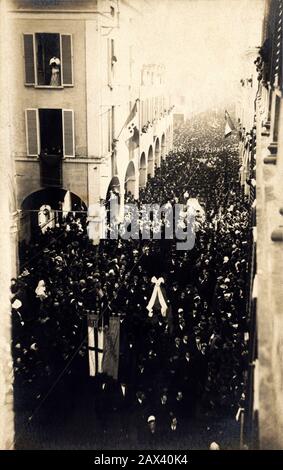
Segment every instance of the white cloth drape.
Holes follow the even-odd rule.
[[[167,309],[167,305],[162,292],[161,288],[161,284],[163,284],[165,280],[161,277],[157,279],[155,276],[150,281],[154,284],[154,288],[149,302],[146,308],[149,312],[149,317],[153,317],[153,307],[157,298],[158,298],[159,302],[161,306],[161,312],[162,316],[166,316]]]

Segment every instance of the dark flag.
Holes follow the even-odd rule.
[[[128,148],[132,146],[136,149],[139,145],[139,132],[138,125],[139,127],[138,120],[138,110],[137,101],[136,101],[118,137],[119,140],[124,141]]]
[[[235,130],[235,127],[227,110],[225,110],[225,122],[226,120],[224,135],[225,138],[231,135],[232,131]]]
[[[119,358],[120,346],[120,321],[119,317],[110,317],[109,322],[109,327],[107,332],[105,332],[105,338],[103,358],[102,368],[104,373],[109,376],[116,380],[118,379]]]

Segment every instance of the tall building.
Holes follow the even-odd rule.
[[[282,184],[283,172],[283,127],[282,72],[283,62],[282,49],[283,45],[282,34],[283,0],[266,0],[262,36],[262,43],[255,58],[254,50],[250,56],[249,72],[244,76],[241,84],[242,92],[242,104],[239,108],[238,115],[242,139],[240,152],[242,185],[247,196],[253,199],[253,209],[251,216],[254,227],[252,231],[252,247],[250,256],[251,281],[249,306],[251,345],[249,361],[249,395],[246,400],[245,419],[245,428],[247,440],[251,446],[258,446],[263,449],[283,449],[283,320],[282,316],[283,294],[283,188]]]
[[[6,15],[5,2],[0,2],[0,87],[2,91],[0,95],[0,194],[0,212],[1,216],[0,235],[0,290],[1,294],[0,311],[1,320],[0,325],[0,420],[1,424],[0,429],[0,449],[12,449],[14,437],[13,394],[13,365],[11,353],[11,319],[10,296],[10,282],[12,277],[16,275],[17,265],[16,259],[17,255],[17,214],[15,176],[15,168],[13,159],[11,153],[10,143],[9,124],[11,118],[10,111],[10,97],[6,86],[10,79],[10,74],[9,67],[2,66],[9,63],[9,51],[7,47],[9,43],[10,33]]]
[[[119,194],[122,211],[125,192],[131,192],[137,199],[140,187],[144,186],[148,175],[153,176],[155,165],[159,167],[161,156],[165,157],[172,144],[172,119],[171,106],[165,82],[165,69],[160,65],[147,65],[146,48],[139,47],[146,35],[146,28],[141,28],[143,11],[147,6],[147,1],[105,0],[51,0],[43,3],[32,0],[9,0],[9,19],[12,31],[10,49],[13,53],[14,71],[10,88],[12,96],[11,149],[16,166],[17,180],[17,207],[21,210],[19,224],[19,239],[29,238],[32,227],[37,224],[37,211],[44,205],[55,211],[60,209],[67,191],[71,192],[71,204],[73,209],[85,210],[92,205],[108,198],[111,190]],[[132,130],[127,129],[131,119]]]

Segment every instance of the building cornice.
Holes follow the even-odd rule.
[[[100,163],[104,163],[105,159],[105,157],[101,157],[99,156],[95,157],[94,155],[94,157],[87,158],[89,157],[84,158],[76,157],[63,158],[62,160],[62,164],[67,163],[74,163],[91,164],[95,163],[96,164]],[[40,162],[39,158],[25,157],[15,157],[15,161],[18,162],[41,163]]]

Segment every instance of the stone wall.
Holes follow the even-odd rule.
[[[282,185],[283,171],[283,148],[282,144],[283,134],[283,104],[281,99],[280,120],[276,164],[266,163],[271,136],[262,135],[262,130],[259,113],[258,115],[257,142],[257,269],[258,286],[257,307],[258,339],[258,381],[257,388],[259,415],[259,436],[261,449],[283,449],[283,218],[279,211],[283,206],[283,189]],[[271,122],[273,114],[271,111]]]

